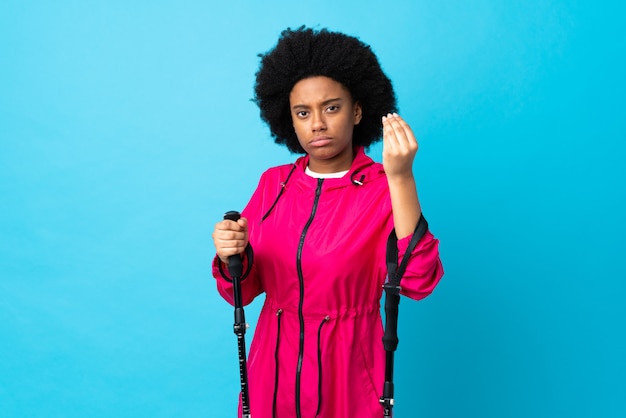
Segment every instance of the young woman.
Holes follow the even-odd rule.
[[[284,31],[275,47],[263,56],[256,77],[255,98],[276,142],[301,155],[294,163],[267,169],[239,221],[219,221],[212,234],[217,252],[212,269],[219,293],[229,302],[234,303],[226,266],[229,255],[242,254],[245,268],[248,263],[245,247],[251,245],[254,255],[249,276],[242,283],[243,304],[247,304],[264,291],[265,301],[255,330],[248,361],[250,408],[255,417],[381,417],[383,413],[379,400],[384,380],[385,356],[382,341],[383,330],[379,304],[386,275],[386,240],[395,227],[399,256],[402,260],[421,214],[412,167],[418,144],[408,124],[397,114],[394,90],[370,47],[353,37],[325,30],[300,29]],[[430,294],[443,274],[438,251],[438,240],[428,231],[413,250],[401,282],[402,294],[419,300]],[[383,137],[383,164],[375,163],[363,150]]]

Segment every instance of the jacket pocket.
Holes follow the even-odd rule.
[[[382,414],[382,409],[379,402],[379,399],[382,393],[382,388],[383,382],[377,382],[377,377],[374,371],[374,360],[370,357],[374,354],[367,350],[369,348],[360,341],[358,343],[358,347],[355,351],[359,358],[361,364],[356,366],[360,368],[360,372],[362,385],[360,389],[360,396],[364,404],[368,405],[371,412],[375,414],[379,412]]]

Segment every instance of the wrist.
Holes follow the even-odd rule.
[[[408,184],[415,183],[415,181],[412,170],[409,170],[405,172],[397,173],[387,174],[387,179],[390,185],[393,184],[404,185]]]

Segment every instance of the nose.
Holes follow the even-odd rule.
[[[316,112],[312,112],[311,117],[311,128],[313,132],[316,132],[325,130],[326,128],[323,112],[314,111]]]

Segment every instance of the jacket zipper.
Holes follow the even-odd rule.
[[[315,197],[311,212],[309,219],[304,228],[300,238],[297,254],[297,267],[300,289],[300,294],[298,311],[300,327],[299,353],[296,374],[296,383],[295,387],[296,405],[296,414],[297,418],[301,418],[300,392],[301,390],[301,375],[304,351],[304,318],[302,308],[303,310],[304,290],[304,280],[301,261],[303,247],[305,238],[309,227],[314,219],[322,188],[323,179],[319,178],[315,193]]]

